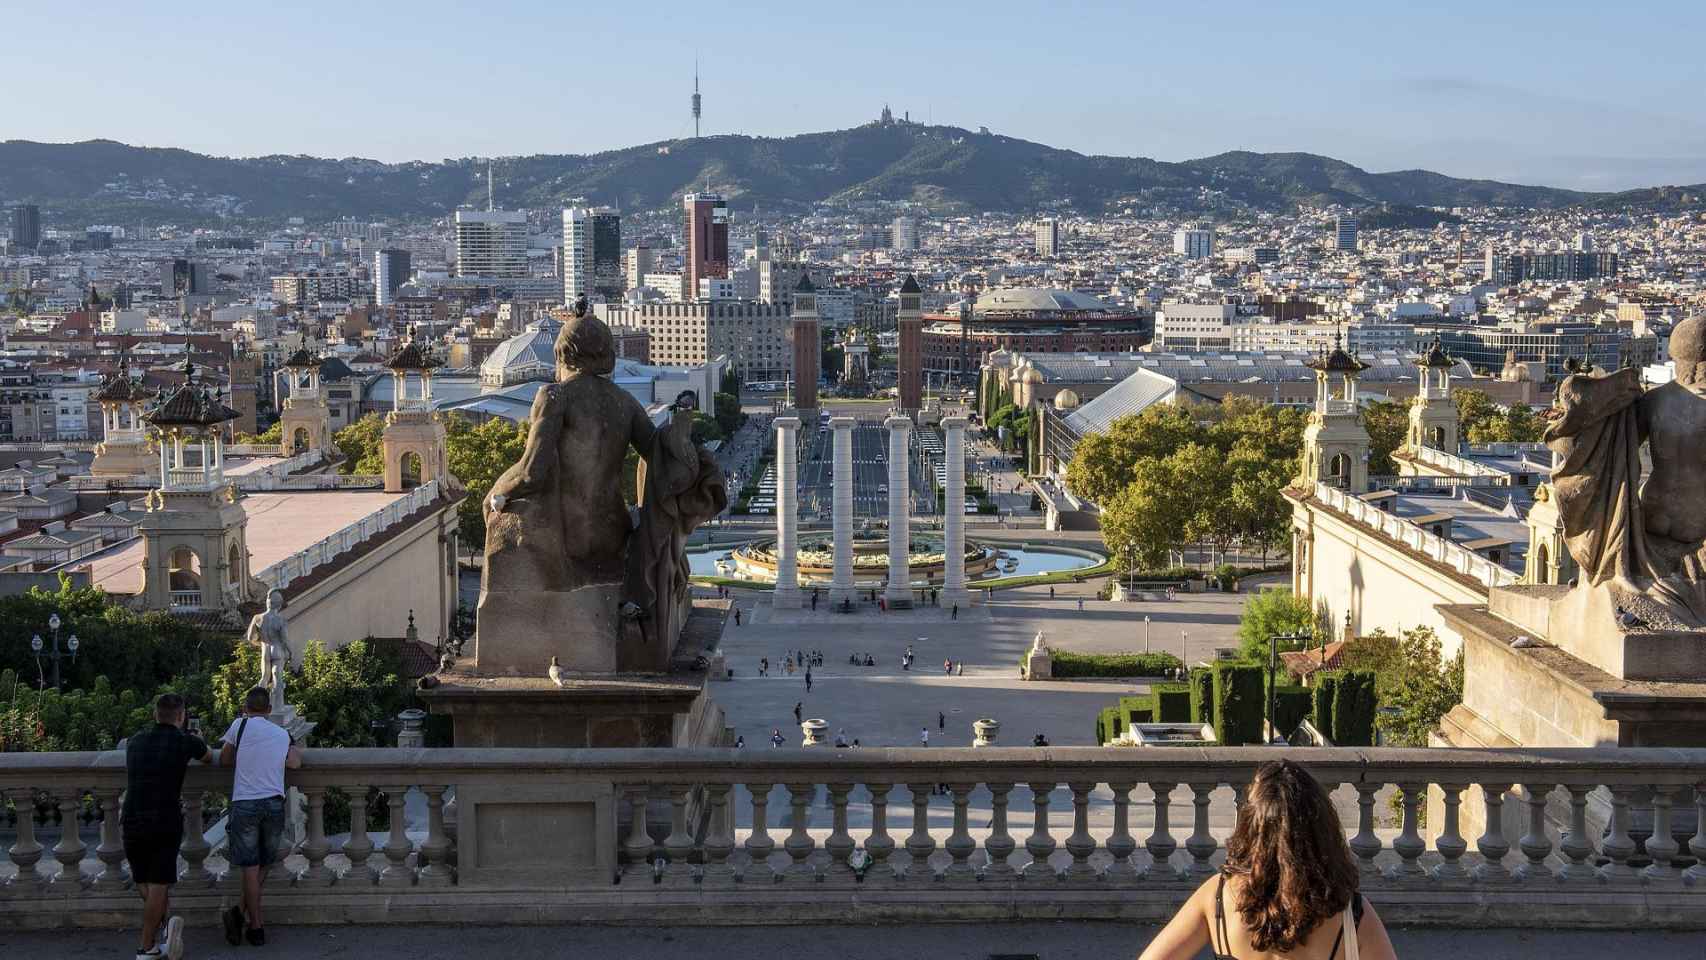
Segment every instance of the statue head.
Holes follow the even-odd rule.
[[[1706,386],[1706,320],[1699,316],[1693,316],[1682,321],[1673,328],[1669,343],[1669,351],[1675,363],[1675,376],[1677,381],[1686,387]]]
[[[607,375],[613,372],[615,364],[615,350],[613,337],[607,325],[595,315],[588,313],[574,316],[565,323],[555,343],[555,351],[557,362],[557,379],[563,380],[576,373]]]
[[[278,612],[283,610],[285,605],[285,599],[281,590],[273,589],[268,592],[267,601],[267,609],[271,612]]]

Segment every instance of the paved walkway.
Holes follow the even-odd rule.
[[[832,957],[841,960],[982,960],[994,956],[1048,960],[1103,960],[1134,957],[1158,929],[1151,925],[1081,922],[1025,923],[833,925],[750,927],[505,927],[359,926],[271,928],[266,948],[229,948],[217,931],[205,928],[188,931],[186,957],[211,959],[261,957],[274,959],[347,958],[354,960],[454,960],[472,956],[642,958],[649,960],[696,960],[719,955],[785,960]],[[1654,960],[1700,960],[1701,942],[1699,933],[1591,932],[1540,930],[1398,929],[1391,934],[1401,958],[1470,958],[1592,960],[1621,955]],[[134,949],[134,931],[23,933],[0,931],[0,946],[10,956],[90,960],[124,956]]]

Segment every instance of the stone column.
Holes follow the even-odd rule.
[[[965,474],[964,440],[967,420],[960,416],[944,417],[940,424],[944,432],[944,513],[943,522],[945,563],[943,585],[940,601],[942,606],[957,605],[968,608],[972,603],[972,596],[966,586],[965,569],[965,536],[964,532]]]
[[[912,597],[908,572],[909,552],[909,435],[912,424],[910,418],[894,414],[883,422],[889,431],[888,476],[889,518],[888,544],[889,548],[889,574],[885,597],[889,608],[910,608]]]
[[[855,421],[853,417],[839,416],[829,420],[833,433],[833,576],[829,599],[832,606],[854,597],[855,587],[853,573],[853,479],[852,440]]]
[[[777,580],[773,596],[773,607],[780,609],[800,607],[800,593],[797,574],[797,451],[796,436],[800,421],[798,417],[787,416],[775,418],[776,436],[775,467],[776,479]]]

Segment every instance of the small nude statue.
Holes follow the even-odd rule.
[[[268,689],[275,710],[283,710],[285,703],[285,675],[293,664],[293,655],[288,641],[285,618],[282,613],[285,604],[283,593],[276,589],[269,591],[266,611],[253,616],[244,640],[260,646],[262,671],[259,685]]]

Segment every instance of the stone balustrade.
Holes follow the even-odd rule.
[[[1328,484],[1318,483],[1315,492],[1316,498],[1329,507],[1347,516],[1357,524],[1385,535],[1433,561],[1440,563],[1489,587],[1506,586],[1520,582],[1520,575],[1452,541],[1436,535],[1412,522]]]
[[[1162,918],[1218,867],[1232,815],[1257,764],[1279,754],[1270,748],[814,749],[801,750],[312,750],[287,779],[305,798],[305,839],[269,878],[268,913],[274,923],[399,922],[786,922],[933,918]],[[1678,838],[1675,823],[1706,824],[1706,749],[1452,750],[1306,748],[1288,751],[1334,790],[1363,887],[1390,924],[1706,928],[1706,826]],[[118,818],[124,773],[121,753],[0,754],[0,792],[18,811],[0,872],[0,926],[110,926],[134,923]],[[203,839],[205,805],[228,787],[230,771],[193,766],[185,790],[183,869],[173,906],[201,924],[237,896],[237,881]],[[327,836],[332,809],[350,824],[346,840]],[[1590,829],[1590,806],[1604,806],[1606,830]]]
[[[254,575],[256,579],[267,585],[269,589],[279,589],[379,534],[436,499],[439,491],[439,481],[434,480],[413,489],[406,495],[303,549],[268,566]]]

